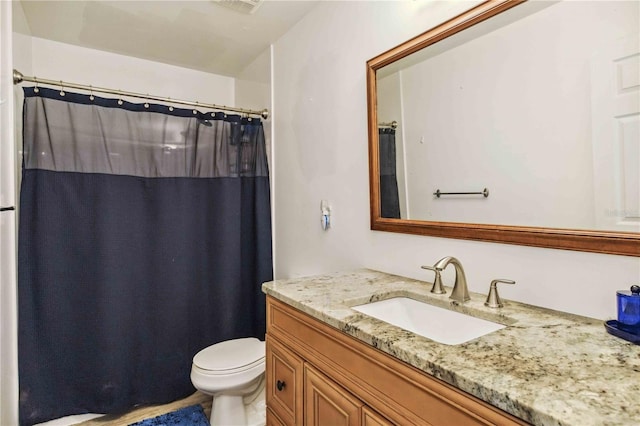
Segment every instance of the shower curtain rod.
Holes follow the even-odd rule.
[[[387,123],[381,122],[383,123],[378,123],[378,127],[383,127],[387,128],[396,129],[398,126],[398,122],[395,120],[392,121]]]
[[[62,88],[71,88],[89,91],[137,98],[197,107],[235,112],[250,115],[258,115],[265,119],[269,118],[269,113],[268,109],[259,110],[255,110],[232,107],[221,105],[203,103],[188,101],[132,92],[85,85],[67,82],[44,79],[34,77],[24,76],[20,71],[13,69],[13,80],[14,86],[23,82],[33,82],[37,85],[42,84],[58,86]]]

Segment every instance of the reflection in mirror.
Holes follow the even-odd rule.
[[[398,178],[397,180],[397,169],[402,170],[400,176],[404,177],[404,161],[398,161],[396,149],[397,144],[396,139],[396,127],[385,123],[380,123],[378,128],[380,175],[380,197],[381,217],[401,219]],[[403,202],[406,196],[403,193]]]
[[[396,231],[434,235],[423,230],[437,222],[451,225],[484,224],[488,227],[534,227],[521,232],[555,233],[559,230],[584,230],[571,233],[576,237],[599,232],[614,239],[623,234],[640,245],[640,23],[640,1],[531,1],[518,5],[500,0],[487,2],[427,33],[369,61],[370,100],[370,123],[378,123],[376,158],[370,160],[378,163],[379,194],[372,193],[372,226],[381,219],[402,219],[384,222]],[[485,20],[474,25],[466,23],[479,17]],[[541,244],[529,241],[529,245],[553,246],[553,242]],[[385,125],[396,120],[397,128]],[[438,191],[455,195],[435,195]],[[585,249],[573,244],[567,248]],[[496,14],[495,7],[506,10]],[[595,246],[588,251],[602,251]],[[637,256],[640,249],[631,249]]]
[[[430,56],[415,64],[413,56],[404,59],[410,66],[403,67],[397,62],[378,71],[378,121],[398,120],[401,124],[396,136],[397,149],[388,146],[393,135],[386,129],[380,129],[380,157],[381,175],[389,172],[390,156],[394,156],[399,173],[397,178],[403,218],[436,221],[471,222],[564,228],[640,231],[640,203],[638,134],[637,104],[619,114],[615,103],[625,103],[608,90],[618,76],[611,64],[623,57],[637,55],[639,2],[578,2],[532,2],[504,12],[501,16],[474,27],[473,39],[466,30],[447,39],[448,49],[422,50]],[[386,174],[381,180],[382,217],[397,217],[385,204],[393,190]],[[627,88],[638,84],[638,56],[617,65],[629,67]],[[479,195],[437,197],[433,195],[437,188],[444,192],[478,192],[490,187],[491,197]],[[620,128],[602,129],[615,113],[626,116],[617,120]],[[630,104],[639,95],[637,90],[624,91]],[[629,174],[628,179],[614,179],[617,172]],[[619,147],[612,143],[618,131]]]

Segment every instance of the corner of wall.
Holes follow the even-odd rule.
[[[250,64],[235,77],[235,89],[237,105],[245,108],[256,109],[261,109],[266,108],[270,105],[271,91],[271,49],[267,48]]]
[[[265,108],[269,110],[269,118],[263,121],[265,139],[269,169],[272,175],[275,168],[274,160],[273,133],[273,122],[274,118],[273,103],[273,45],[270,45],[250,64],[236,76],[234,84],[236,106],[249,109],[261,110]],[[275,204],[273,201],[273,194],[275,193],[274,180],[272,177],[270,180],[271,185],[272,203],[271,213],[272,217],[272,250],[274,273],[275,278],[275,220]]]
[[[27,35],[31,35],[32,33],[30,26],[23,9],[22,4],[20,0],[15,0],[11,2],[12,4],[12,15],[13,31],[16,32]]]

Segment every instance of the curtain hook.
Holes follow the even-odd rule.
[[[144,107],[148,109],[150,105],[149,106],[148,99],[148,92],[147,95],[147,99],[144,104]]]
[[[122,94],[121,90],[118,90],[119,97],[118,101],[118,105],[123,105]]]
[[[35,87],[34,88],[34,93],[39,93],[38,81],[37,77],[34,76]]]
[[[169,105],[171,106],[168,106],[168,110],[171,111],[175,110],[174,109],[173,106]],[[171,98],[169,97],[167,98],[168,102],[171,102]]]
[[[196,107],[194,110],[193,108],[193,113],[194,115],[198,113],[197,109],[199,103],[198,101],[194,102],[196,103]]]
[[[92,85],[88,86],[90,87],[90,94],[89,99],[92,101],[94,101],[95,97],[94,97],[92,89]]]
[[[65,96],[64,86],[62,80],[60,80],[60,85],[61,89],[59,93],[60,95],[61,96]]]

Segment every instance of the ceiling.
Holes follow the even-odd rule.
[[[48,1],[20,0],[28,28],[23,28],[29,35],[61,42],[203,71],[216,74],[234,77],[307,14],[319,1],[288,1],[266,0],[251,14],[236,11],[220,5],[220,1],[207,0],[193,1],[166,1],[162,0],[128,1],[100,0]],[[13,25],[18,32],[22,27]]]

